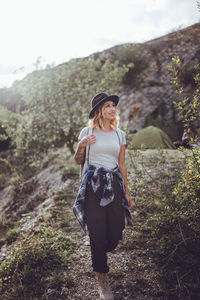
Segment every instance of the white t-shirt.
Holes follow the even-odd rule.
[[[120,150],[120,146],[126,144],[125,132],[119,129],[115,130],[109,132],[105,132],[95,129],[94,128],[93,133],[96,137],[96,141],[95,143],[90,145],[89,160],[89,164],[91,164],[97,166],[102,166],[110,169],[115,167],[118,165],[118,161]],[[85,136],[92,133],[92,131],[91,127],[84,127],[81,131],[79,135],[78,140],[80,140]],[[86,166],[84,166],[83,171],[84,172]],[[88,128],[90,128],[89,133],[88,132]]]

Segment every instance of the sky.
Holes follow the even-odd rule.
[[[44,68],[47,64],[56,65],[65,62],[73,58],[84,57],[96,52],[124,43],[141,43],[166,34],[175,30],[186,27],[200,21],[200,12],[197,8],[197,0],[0,0],[0,87],[7,87],[11,85],[14,80],[23,78],[26,74],[36,69],[36,63],[39,57],[41,62],[40,66]]]

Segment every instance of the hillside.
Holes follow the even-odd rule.
[[[127,68],[122,75],[122,84],[119,82],[111,86],[111,91],[120,94],[120,109],[121,123],[124,124],[128,121],[128,127],[133,134],[145,126],[150,125],[154,125],[159,127],[168,133],[172,140],[179,139],[183,129],[179,117],[175,111],[173,106],[173,102],[177,97],[174,88],[170,83],[172,74],[168,70],[172,57],[179,56],[183,59],[183,63],[181,73],[181,80],[185,88],[186,96],[191,94],[195,85],[193,77],[193,67],[200,61],[200,22],[189,27],[141,44],[126,44],[113,47],[102,52],[92,54],[91,56],[85,58],[75,59],[51,69],[53,74],[59,73],[63,81],[63,89],[73,88],[68,83],[68,77],[72,75],[75,77],[73,84],[77,85],[77,81],[89,76],[87,84],[91,84],[90,91],[83,96],[79,94],[83,98],[83,102],[89,104],[93,90],[94,80],[89,62],[91,58],[100,59],[102,67],[107,58],[113,63],[118,62],[119,66],[125,65]],[[20,102],[20,109],[23,110],[37,97],[38,91],[44,84],[44,88],[50,88],[50,84],[57,84],[51,81],[51,77],[49,67],[45,70],[36,71],[28,75],[22,80],[15,82],[10,89],[0,89],[0,104],[7,106],[10,110],[16,110],[16,104]],[[101,80],[106,73],[99,71],[98,75]],[[94,90],[104,87],[99,82]],[[196,129],[200,127],[199,121],[193,124]],[[84,85],[80,86],[79,91],[86,86]],[[39,95],[40,99],[45,96]]]
[[[177,97],[174,88],[171,84],[171,74],[168,69],[168,67],[171,63],[172,57],[179,56],[183,58],[184,62],[182,68],[182,81],[187,92],[186,95],[190,96],[194,88],[193,69],[195,64],[199,63],[200,59],[200,25],[199,23],[187,28],[147,42],[138,46],[141,52],[149,63],[148,67],[139,74],[137,75],[137,79],[132,83],[132,87],[121,92],[121,101],[120,105],[121,111],[121,118],[123,122],[129,119],[129,129],[135,132],[147,125],[154,125],[159,127],[169,134],[169,135],[173,141],[181,137],[182,132],[182,128],[180,120],[176,112],[174,111],[173,102]],[[199,121],[193,126],[197,129],[200,125]]]
[[[72,212],[72,206],[79,186],[78,173],[78,167],[74,168],[63,149],[62,153],[55,153],[54,157],[49,166],[44,165],[44,169],[28,180],[18,185],[15,190],[13,199],[6,203],[0,202],[1,211],[0,216],[0,263],[7,262],[3,273],[0,268],[1,277],[12,276],[13,280],[4,281],[2,300],[13,299],[28,299],[47,299],[92,300],[97,298],[97,289],[94,275],[91,269],[89,245],[88,237],[83,233]],[[109,260],[111,268],[109,275],[116,300],[128,299],[144,300],[165,299],[165,294],[159,282],[159,269],[150,256],[151,239],[146,228],[147,218],[155,209],[157,200],[148,198],[148,202],[144,203],[140,196],[139,191],[133,191],[136,205],[132,214],[134,228],[126,227],[123,240],[114,252],[109,254]],[[157,193],[159,188],[154,185],[150,179],[153,175],[154,183],[159,180],[159,185],[164,189],[163,193],[170,189],[179,171],[184,166],[184,156],[179,150],[169,150],[162,152],[153,150],[132,154],[131,156],[139,166],[134,168],[127,156],[127,164],[129,168],[130,178],[132,183],[137,181],[137,172],[145,167],[151,177],[147,176],[145,171],[140,175],[140,179],[147,188],[148,195]],[[51,253],[48,249],[60,249],[66,258],[60,264],[58,251]],[[58,269],[53,264],[53,259],[51,255],[57,259]],[[43,262],[49,267],[47,275]],[[165,165],[159,164],[165,158]],[[21,288],[17,287],[21,279]],[[7,288],[8,298],[5,297]],[[0,196],[4,196],[2,190]],[[171,176],[167,177],[170,171]],[[159,190],[159,197],[162,197]],[[163,157],[159,160],[159,155]],[[13,277],[13,267],[15,271]]]
[[[183,129],[182,119],[175,109],[173,103],[178,96],[170,82],[172,77],[168,67],[173,56],[180,56],[183,62],[179,71],[179,79],[184,88],[184,94],[187,98],[187,106],[191,99],[196,86],[193,78],[194,66],[200,62],[200,23],[192,26],[142,44],[129,44],[117,46],[81,59],[74,59],[59,66],[36,71],[26,76],[23,80],[16,81],[10,89],[0,89],[0,300],[38,300],[46,299],[93,300],[97,298],[97,290],[94,275],[91,269],[89,245],[88,237],[82,232],[72,212],[72,208],[79,186],[79,167],[74,164],[73,155],[79,131],[87,123],[90,100],[95,93],[100,90],[119,94],[121,126],[127,126],[127,144],[126,157],[130,195],[134,201],[134,208],[131,212],[134,226],[125,229],[124,238],[115,251],[109,254],[111,269],[109,275],[116,300],[136,300],[197,299],[200,291],[199,221],[200,169],[199,149],[171,150],[152,149],[142,150],[132,150],[132,137],[138,130],[151,124],[162,129],[174,140],[180,139]],[[196,133],[200,127],[200,118],[191,123]]]

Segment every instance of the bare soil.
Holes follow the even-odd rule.
[[[127,227],[124,231],[123,239],[112,253],[108,253],[108,259],[110,270],[109,274],[110,284],[114,294],[115,300],[121,300],[125,299],[130,300],[142,300],[165,299],[159,287],[158,277],[158,273],[148,254],[148,235],[141,236],[139,242],[134,240],[134,236],[137,236],[139,226],[145,223],[145,219],[141,214],[132,213],[133,223],[137,223],[137,227]],[[99,299],[98,294],[98,288],[94,272],[92,270],[91,263],[89,239],[87,235],[77,230],[77,226],[74,224],[76,233],[72,233],[71,237],[77,241],[78,247],[72,258],[70,268],[70,272],[75,286],[69,289],[69,299],[74,300],[90,300]]]

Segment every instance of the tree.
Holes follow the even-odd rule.
[[[90,99],[99,91],[106,91],[109,93],[113,93],[120,89],[122,84],[122,79],[127,70],[127,66],[119,66],[118,62],[110,62],[104,53],[96,59],[92,56],[82,59],[75,59],[65,64],[60,65],[54,68],[37,71],[30,75],[21,83],[15,83],[14,89],[22,95],[25,102],[30,104],[28,110],[23,112],[23,123],[18,127],[17,150],[18,155],[28,157],[32,160],[40,157],[51,148],[57,146],[61,146],[65,143],[73,155],[74,151],[74,145],[77,139],[77,135],[81,128],[86,125],[90,103]]]

